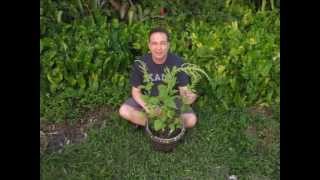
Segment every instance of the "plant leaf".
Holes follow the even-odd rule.
[[[158,131],[164,127],[164,123],[160,120],[155,120],[154,123],[154,130],[157,131]]]

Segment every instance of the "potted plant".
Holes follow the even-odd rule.
[[[186,103],[186,99],[185,99],[178,94],[178,90],[175,88],[177,79],[176,74],[180,72],[184,72],[190,77],[191,83],[187,84],[188,89],[195,93],[196,93],[195,86],[199,81],[202,77],[202,75],[205,75],[207,79],[211,82],[207,74],[200,68],[194,64],[186,63],[179,67],[173,67],[172,69],[166,68],[164,70],[164,79],[162,84],[158,85],[158,96],[151,96],[151,91],[153,84],[148,73],[146,65],[143,61],[137,60],[140,64],[139,66],[143,74],[143,81],[144,83],[141,87],[143,93],[142,98],[145,101],[148,111],[144,113],[146,114],[148,121],[145,127],[147,133],[151,140],[151,143],[154,149],[166,152],[171,151],[176,147],[177,143],[181,140],[185,133],[186,129],[180,117],[181,112],[187,111],[186,110],[191,107]],[[181,105],[176,106],[178,102],[181,102]]]

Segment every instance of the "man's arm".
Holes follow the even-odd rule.
[[[146,105],[142,98],[140,97],[142,96],[141,89],[139,87],[137,88],[133,86],[131,92],[133,98],[140,106],[147,111]]]
[[[197,98],[197,94],[193,93],[192,91],[187,88],[187,86],[180,86],[179,88],[180,96],[182,96],[184,100],[184,101],[186,104],[190,104],[194,103],[194,102]]]

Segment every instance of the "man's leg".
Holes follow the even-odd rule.
[[[141,126],[145,126],[147,119],[143,112],[136,109],[126,104],[124,104],[120,107],[119,112],[120,116],[125,119],[133,123]],[[191,128],[194,127],[197,122],[197,118],[195,114],[193,113],[184,113],[180,115],[185,124],[186,129],[187,128]]]
[[[119,110],[119,113],[121,117],[131,122],[132,123],[142,126],[145,126],[147,119],[145,115],[142,110],[142,109],[132,98],[128,100],[123,104],[122,104]]]
[[[176,101],[176,105],[179,109],[183,109],[180,116],[183,121],[186,128],[191,128],[195,126],[197,122],[197,118],[195,113],[192,108],[191,105],[188,105],[183,107],[182,101],[179,99],[174,100]]]

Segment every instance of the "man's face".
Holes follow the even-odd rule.
[[[151,52],[153,59],[160,62],[164,61],[167,55],[169,47],[169,43],[166,34],[161,32],[155,32],[150,36],[149,43],[149,48]]]

